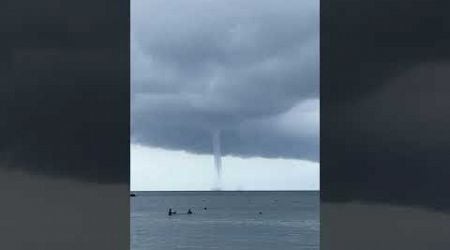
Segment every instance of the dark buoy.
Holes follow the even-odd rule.
[[[192,213],[191,209],[188,209],[187,214],[192,214]]]
[[[207,207],[204,207],[204,210],[207,210]]]
[[[261,215],[262,213],[260,210],[259,214]]]

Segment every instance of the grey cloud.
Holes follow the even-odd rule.
[[[211,153],[211,129],[220,128],[222,132],[222,140],[224,155],[300,158],[318,160],[318,124],[308,135],[296,136],[302,132],[291,133],[298,124],[298,131],[302,131],[302,124],[316,124],[309,110],[299,109],[293,113],[293,109],[313,100],[318,104],[311,106],[318,116],[319,76],[319,3],[315,1],[286,1],[278,5],[271,1],[172,1],[131,1],[131,13],[132,131],[132,142],[172,149],[179,149],[197,153]]]

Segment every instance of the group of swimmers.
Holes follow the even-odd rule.
[[[169,208],[168,213],[169,216],[175,215],[177,212],[174,210],[171,209],[173,208]],[[190,215],[193,214],[193,213],[190,208],[189,208],[186,214]],[[260,215],[262,215],[262,212],[260,211],[257,213]],[[207,210],[207,207],[204,207],[204,210]]]
[[[173,208],[169,208],[168,213],[169,216],[175,215],[177,212],[174,210],[171,209]],[[190,215],[193,214],[193,213],[191,209],[188,209],[188,210],[186,214]],[[207,207],[204,207],[204,210],[207,210]]]

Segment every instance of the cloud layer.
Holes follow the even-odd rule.
[[[131,2],[131,90],[132,142],[169,149],[174,149],[197,153],[211,153],[211,129],[222,129],[222,153],[231,155],[296,158],[318,161],[319,142],[319,1],[285,1],[282,5],[271,1],[177,1],[170,3],[158,0],[146,1],[137,0]]]

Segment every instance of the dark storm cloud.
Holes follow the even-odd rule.
[[[178,1],[169,3],[165,1],[132,1],[131,12],[132,132],[132,142],[170,149],[179,149],[197,153],[211,153],[211,129],[222,129],[223,153],[230,155],[299,158],[318,161],[319,92],[319,1],[285,1],[281,4],[270,1],[205,1]]]
[[[326,200],[361,200],[420,205],[435,208],[450,208],[448,196],[450,174],[448,149],[450,140],[450,101],[448,97],[450,73],[450,37],[448,31],[448,15],[439,1],[407,1],[384,1],[368,4],[364,1],[348,1],[344,3],[322,5],[321,34],[323,58],[321,68],[321,183],[322,197]]]

